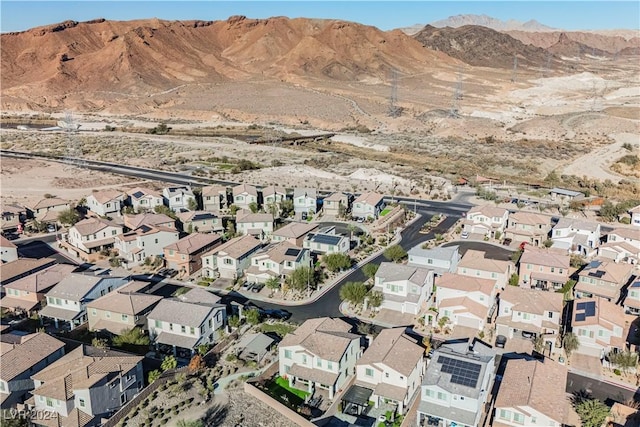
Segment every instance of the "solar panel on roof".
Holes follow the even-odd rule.
[[[144,193],[140,191],[138,191],[134,193],[133,192],[133,196],[137,198],[143,197]]]
[[[322,244],[334,245],[338,244],[340,240],[340,236],[325,235],[321,234],[316,234],[318,235],[315,235],[313,241]]]
[[[579,302],[578,304],[577,302],[576,309],[579,310],[584,310],[585,308],[586,303],[584,302]]]
[[[443,373],[451,374],[451,382],[453,383],[475,388],[477,384],[479,376],[482,366],[478,364],[451,358],[444,356],[439,356],[438,361],[442,366],[441,369]]]
[[[605,272],[601,270],[598,270],[594,272],[589,272],[588,275],[591,276],[595,277],[600,278],[604,275]]]
[[[596,260],[592,260],[587,267],[587,269],[596,268],[597,268],[601,265],[601,261]]]
[[[285,253],[285,256],[290,256],[294,257],[298,255],[300,251],[299,249],[293,248],[288,248]]]
[[[582,321],[586,320],[586,318],[585,313],[577,313],[575,316],[575,321]]]
[[[588,316],[595,316],[596,312],[596,305],[595,301],[590,301],[585,303],[585,315]]]

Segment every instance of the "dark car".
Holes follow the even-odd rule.
[[[266,309],[261,312],[261,314],[265,317],[274,319],[285,320],[289,319],[291,317],[291,313],[285,310],[279,309]]]
[[[510,238],[505,238],[503,241],[503,245],[507,246],[511,245],[512,241],[512,239]]]
[[[256,284],[251,288],[251,292],[257,293],[258,292],[264,287],[264,284],[258,284],[260,283]]]
[[[496,337],[495,346],[500,348],[504,348],[507,341],[507,338],[503,335],[499,335]]]
[[[535,337],[535,333],[526,331],[523,330],[521,333],[522,337],[529,339],[531,339]]]

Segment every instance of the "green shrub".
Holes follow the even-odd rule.
[[[620,376],[621,374],[621,373],[620,369],[616,369],[618,368],[614,369],[614,371],[613,371],[615,375]]]

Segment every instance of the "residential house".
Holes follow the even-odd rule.
[[[0,259],[2,263],[7,263],[18,259],[18,255],[17,246],[10,241],[6,238],[0,234]]]
[[[208,251],[220,245],[222,241],[221,235],[213,234],[207,234],[193,233],[163,248],[166,267],[178,270],[182,276],[189,276],[202,268],[202,261],[201,256]]]
[[[150,287],[150,283],[133,281],[108,293],[89,303],[87,307],[89,327],[89,331],[106,331],[117,336],[125,329],[131,329],[138,327],[147,330],[147,315],[164,297],[145,293],[144,290]]]
[[[202,188],[203,210],[211,212],[218,213],[227,208],[227,188],[223,186],[215,185],[211,186],[206,186]]]
[[[571,327],[573,333],[578,337],[579,345],[575,352],[597,357],[603,359],[610,351],[624,351],[627,347],[626,340],[631,322],[636,316],[625,315],[623,307],[617,305],[604,298],[597,297],[595,298],[577,299],[573,300],[573,307]]]
[[[502,427],[533,426],[537,425],[559,427],[566,425],[565,421],[569,412],[569,402],[566,396],[567,368],[551,359],[538,360],[534,359],[508,359],[496,398],[492,424],[492,427]]]
[[[125,194],[120,191],[114,190],[103,190],[101,191],[95,191],[86,197],[87,208],[99,216],[108,216],[119,215],[125,199]]]
[[[592,222],[568,218],[561,218],[551,231],[551,238],[553,242],[552,248],[560,249],[590,257],[596,250],[600,241],[600,224],[596,222]]]
[[[240,209],[244,209],[249,210],[252,203],[258,204],[258,193],[256,187],[248,184],[241,184],[232,188],[233,204]]]
[[[249,234],[231,239],[223,244],[206,253],[201,256],[201,262],[203,267],[202,276],[212,278],[218,276],[225,279],[236,279],[242,276],[246,270],[250,265],[251,256],[262,247],[262,243]]]
[[[349,196],[347,194],[340,192],[334,192],[329,196],[324,198],[323,203],[323,213],[326,215],[336,217],[344,217],[346,213],[350,211],[351,209]]]
[[[477,339],[472,342],[468,341],[445,343],[435,350],[428,366],[422,383],[420,399],[417,414],[417,426],[434,425],[466,427],[473,427],[478,426],[484,413],[486,404],[491,390],[491,383],[494,377],[495,350]]]
[[[72,273],[64,278],[51,289],[46,295],[46,300],[47,304],[39,313],[41,318],[48,318],[53,319],[57,329],[60,321],[68,323],[70,330],[88,321],[87,316],[86,307],[88,303],[114,290],[119,288],[129,282],[129,278],[105,276],[94,274]]]
[[[45,198],[32,205],[29,210],[30,216],[41,222],[50,223],[58,222],[58,215],[62,212],[72,207],[71,202],[66,200],[55,197]]]
[[[319,225],[305,222],[291,222],[273,232],[271,237],[273,242],[278,242],[287,241],[298,247],[302,247],[306,236],[317,229]]]
[[[203,233],[220,232],[224,231],[222,219],[214,213],[205,211],[189,211],[177,213],[176,215],[182,226],[182,230],[189,233],[196,232]]]
[[[3,286],[5,294],[0,301],[0,305],[4,308],[13,311],[20,311],[29,314],[41,307],[41,303],[45,300],[45,294],[54,286],[76,269],[76,266],[67,264],[54,264],[42,270],[38,271],[7,284]]]
[[[278,243],[275,243],[254,253],[251,257],[250,267],[246,271],[247,281],[254,283],[265,283],[270,277],[282,278],[291,273],[296,269],[302,267],[310,267],[312,262],[309,251],[298,247],[286,241]]]
[[[374,290],[382,292],[383,296],[383,301],[379,309],[387,309],[415,315],[419,313],[423,305],[432,294],[434,279],[434,275],[433,270],[388,262],[382,262],[379,267],[374,278]]]
[[[135,188],[127,192],[129,203],[136,212],[140,212],[153,211],[158,206],[164,205],[164,198],[159,192],[152,190],[140,188]]]
[[[426,366],[424,354],[424,348],[417,344],[415,340],[405,334],[404,328],[395,328],[393,329],[383,329],[373,341],[356,364],[356,385],[369,390],[368,400],[374,402],[375,407],[379,407],[383,402],[390,402],[398,405],[397,411],[401,414],[405,413],[415,393],[419,391]]]
[[[38,413],[54,414],[47,419],[36,417],[32,421],[37,426],[73,426],[92,427],[102,425],[102,418],[107,418],[142,390],[144,383],[144,379],[142,362],[144,357],[108,349],[97,348],[82,344],[81,345],[39,372],[31,376],[35,385],[33,397],[26,402]]]
[[[88,255],[102,251],[104,249],[112,248],[114,244],[115,236],[123,233],[123,227],[115,222],[98,217],[84,219],[78,222],[70,228],[66,236],[69,250],[76,253],[78,257],[88,260]]]
[[[163,248],[171,244],[176,243],[179,239],[179,232],[175,229],[162,226],[152,226],[142,225],[134,230],[126,233],[116,235],[114,239],[114,247],[118,252],[118,256],[124,259],[128,263],[136,265],[143,264],[148,258],[152,257],[163,256]]]
[[[486,258],[486,252],[468,249],[459,262],[456,273],[462,275],[480,278],[495,280],[499,288],[504,288],[507,284],[513,270],[511,262]]]
[[[350,377],[354,375],[356,363],[362,354],[359,335],[350,333],[352,326],[340,319],[324,317],[307,320],[293,332],[286,335],[279,345],[279,372],[281,377],[288,379],[291,387],[303,387],[312,394],[316,388],[328,390],[329,398],[333,400],[335,393],[345,385]]]
[[[31,375],[40,371],[63,356],[65,343],[43,332],[25,335],[18,335],[11,333],[3,333],[0,337],[0,406],[2,410],[9,409],[26,400],[29,392],[35,388]]]
[[[471,234],[477,234],[489,237],[504,236],[509,217],[509,211],[505,209],[494,206],[486,205],[477,206],[469,210],[463,223],[464,230]]]
[[[303,247],[310,250],[312,253],[316,254],[347,253],[350,249],[350,239],[346,236],[336,234],[335,227],[326,227],[316,232],[307,234],[303,242]]]
[[[630,208],[628,212],[631,217],[631,224],[635,226],[640,226],[640,205]]]
[[[640,279],[633,282],[629,287],[623,304],[626,312],[627,313],[635,315],[640,315]]]
[[[558,290],[562,288],[569,279],[570,273],[570,258],[568,254],[562,253],[547,249],[542,249],[527,245],[524,247],[524,251],[520,257],[518,274],[519,280],[519,285],[523,287],[536,288],[546,290]]]
[[[262,193],[263,205],[268,213],[269,211],[268,206],[273,205],[279,205],[282,201],[286,199],[287,193],[286,189],[282,187],[274,186],[269,186],[262,189]],[[278,209],[279,212],[279,206]]]
[[[452,273],[456,271],[460,259],[459,246],[437,247],[425,249],[420,244],[415,246],[408,251],[408,264],[412,266],[429,268],[433,270],[435,275],[440,276],[447,272]]]
[[[461,326],[479,330],[483,330],[491,309],[494,309],[497,288],[495,280],[472,277],[449,273],[446,273],[435,279],[436,293],[435,305],[438,309],[438,317],[431,311],[425,314],[427,324],[434,325],[436,321],[446,317],[453,326]]]
[[[575,287],[575,293],[578,298],[599,296],[615,303],[619,301],[623,287],[627,285],[633,274],[634,270],[634,266],[629,264],[620,264],[610,261],[604,261],[596,259],[592,261],[578,273],[578,281]]]
[[[607,236],[607,241],[598,248],[598,256],[610,259],[616,262],[626,262],[636,264],[640,261],[640,230],[625,228],[619,228],[611,231]]]
[[[295,188],[294,190],[293,199],[294,211],[297,215],[302,213],[314,215],[317,211],[318,202],[316,189],[308,188]]]
[[[363,193],[353,201],[351,216],[354,218],[376,219],[385,208],[384,195],[373,192]]]
[[[236,232],[245,235],[251,235],[261,240],[265,240],[269,238],[273,232],[273,222],[274,222],[272,214],[268,213],[251,213],[251,211],[239,210],[236,214]]]
[[[520,243],[525,242],[534,246],[542,246],[544,242],[548,239],[551,229],[551,221],[549,216],[541,215],[534,213],[520,211],[510,214],[508,218],[508,224],[505,233],[505,238],[512,239],[513,242]]]
[[[513,286],[508,286],[499,294],[498,313],[496,320],[496,334],[512,338],[517,334],[530,333],[536,336],[542,336],[548,346],[553,349],[562,324],[563,304],[564,297],[562,293],[544,291]]]
[[[196,198],[190,186],[179,186],[175,187],[165,187],[162,192],[165,205],[175,212],[179,212],[185,210],[192,210],[193,204],[196,203]]]
[[[51,258],[31,259],[33,258],[19,258],[17,260],[2,264],[2,273],[0,276],[0,285],[5,286],[14,281],[56,264],[56,260]]]
[[[21,224],[26,220],[26,209],[20,206],[13,204],[4,204],[4,202],[1,206],[2,213],[0,217],[0,227],[2,231],[18,229]]]
[[[556,200],[565,201],[569,202],[575,199],[585,198],[585,194],[580,192],[575,191],[556,187],[550,190],[550,194],[551,200]]]
[[[186,355],[188,359],[196,352],[199,346],[216,344],[222,336],[227,317],[225,305],[220,303],[220,297],[203,289],[193,288],[187,292],[177,297],[162,299],[148,315],[148,328],[151,339],[158,349],[162,349],[162,346],[170,346],[174,355]]]
[[[144,225],[151,227],[162,227],[176,229],[175,220],[164,214],[146,213],[132,215],[130,214],[123,214],[124,226],[130,230],[134,230]]]

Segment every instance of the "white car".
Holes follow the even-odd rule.
[[[461,238],[463,239],[467,239],[469,237],[469,233],[467,231],[463,231],[461,234]]]

